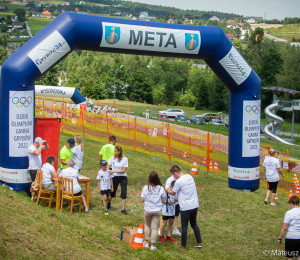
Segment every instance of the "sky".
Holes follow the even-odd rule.
[[[249,1],[243,0],[132,0],[130,1],[137,2],[158,5],[175,7],[183,9],[189,9],[209,11],[215,11],[238,14],[245,16],[250,16],[263,17],[266,12],[266,19],[269,20],[274,19],[278,19],[282,20],[286,17],[300,17],[300,0],[253,0]]]

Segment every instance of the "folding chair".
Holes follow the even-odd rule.
[[[39,190],[39,191],[36,203],[38,206],[39,199],[43,199],[44,201],[44,206],[46,205],[46,201],[49,200],[49,205],[48,207],[50,208],[52,203],[53,195],[56,193],[53,191],[51,191],[43,189],[42,186],[43,173],[42,171],[38,169],[36,178],[38,178],[38,181],[40,185]]]
[[[78,196],[74,196],[73,191],[73,179],[66,178],[62,178],[63,187],[62,191],[61,204],[61,211],[62,213],[63,203],[63,199],[66,199],[70,201],[70,215],[72,215],[73,207],[74,206],[79,205],[79,212],[81,212],[82,198],[83,197],[82,195]],[[79,202],[74,204],[75,199],[76,200],[79,200]]]

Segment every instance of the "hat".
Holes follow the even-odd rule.
[[[70,138],[70,140],[69,138],[67,142],[69,143],[70,147],[74,147],[75,145],[75,140],[72,138]]]
[[[100,165],[103,166],[107,165],[107,161],[105,160],[101,160]]]
[[[35,142],[40,143],[38,142],[43,142],[44,141],[41,137],[37,137],[35,140]]]

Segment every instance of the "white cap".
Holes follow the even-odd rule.
[[[41,137],[37,137],[35,140],[35,142],[39,143],[40,142],[44,142],[44,141]]]

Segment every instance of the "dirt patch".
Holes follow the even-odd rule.
[[[254,29],[258,27],[265,29],[272,28],[284,27],[283,26],[285,25],[279,24],[251,24],[251,28]]]

